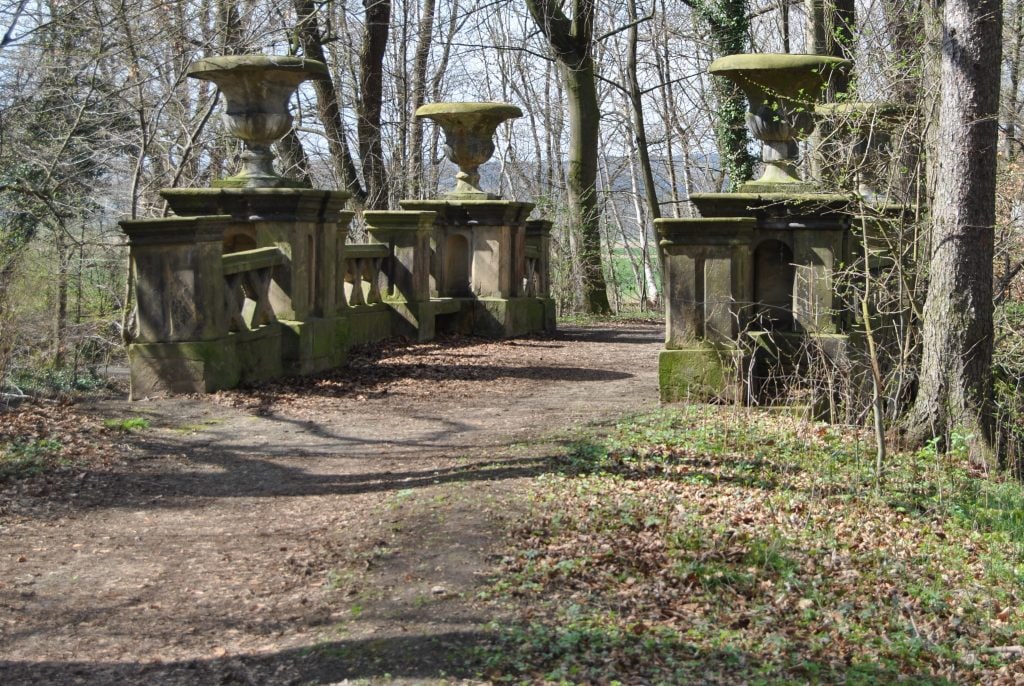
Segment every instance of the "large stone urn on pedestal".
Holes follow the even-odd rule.
[[[727,78],[738,86],[747,97],[749,105],[745,120],[754,137],[761,142],[764,172],[759,180],[743,184],[741,192],[774,191],[773,186],[782,185],[813,190],[813,186],[804,182],[798,173],[799,142],[807,138],[815,129],[814,111],[832,74],[850,68],[850,62],[839,58],[817,55],[787,54],[738,54],[719,58],[710,65],[709,73]]]
[[[781,359],[811,339],[829,354],[841,356],[845,350],[847,318],[833,289],[834,274],[849,253],[849,197],[821,192],[817,185],[800,177],[798,167],[799,142],[814,132],[813,112],[833,72],[850,68],[850,62],[823,55],[733,55],[714,61],[709,72],[737,83],[749,100],[747,123],[756,138],[761,141],[764,172],[759,180],[743,183],[737,193],[701,193],[690,196],[702,216],[696,219],[664,219],[656,221],[668,293],[666,345],[660,356],[660,383],[662,400],[723,398],[759,402],[765,385],[760,378],[763,358]]]
[[[193,306],[156,306],[152,296],[138,297],[140,321],[170,311],[171,320],[142,327],[129,349],[133,397],[171,392],[202,392],[270,378],[283,372],[306,373],[339,365],[345,355],[347,330],[337,293],[350,214],[342,210],[349,193],[314,189],[274,171],[272,145],[293,125],[288,103],[302,82],[327,75],[327,67],[320,62],[288,56],[240,55],[203,59],[191,66],[188,76],[216,83],[227,104],[223,119],[228,132],[245,143],[238,174],[214,182],[215,188],[173,188],[160,191],[176,218],[122,223],[130,237],[137,289],[164,282],[171,292],[163,296],[165,303],[192,302]],[[161,273],[175,264],[173,281]],[[187,334],[190,330],[202,333],[198,338]]]
[[[427,104],[417,109],[417,117],[434,120],[445,133],[445,149],[450,160],[459,167],[454,190],[437,200],[402,200],[403,209],[435,212],[431,275],[431,290],[435,300],[453,300],[463,303],[458,311],[445,319],[450,328],[486,336],[505,337],[554,328],[554,304],[547,290],[536,293],[528,281],[526,223],[534,204],[505,200],[481,189],[479,168],[494,154],[493,135],[502,122],[523,116],[519,108],[505,103],[467,102]]]

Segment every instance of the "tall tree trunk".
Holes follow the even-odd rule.
[[[642,99],[642,90],[639,80],[637,59],[639,36],[636,0],[627,0],[628,19],[630,23],[628,34],[628,46],[626,72],[635,136],[636,149],[644,184],[644,194],[651,219],[655,220],[661,217],[660,205],[657,194],[648,146]]]
[[[317,110],[324,127],[328,145],[338,178],[344,186],[358,201],[366,201],[367,193],[360,184],[356,167],[349,151],[337,91],[332,79],[326,78],[312,81],[317,97]],[[296,37],[304,55],[309,58],[327,63],[313,0],[293,0],[297,16]]]
[[[1000,0],[946,0],[942,23],[941,97],[938,138],[941,149],[935,192],[929,288],[924,309],[923,352],[917,399],[909,417],[908,436],[916,442],[939,436],[947,440],[958,434],[967,442],[973,462],[987,464],[994,448],[991,362],[993,346],[993,255],[999,94],[1000,84],[1002,7]]]
[[[363,43],[360,53],[360,95],[358,103],[357,124],[360,158],[366,192],[366,208],[375,210],[387,208],[388,201],[386,168],[383,156],[381,125],[381,115],[383,96],[383,64],[390,24],[391,0],[364,0],[365,20]]]
[[[807,53],[831,56],[849,60],[853,59],[855,15],[855,0],[805,0],[807,17],[806,48]],[[830,171],[837,168],[837,161],[843,159],[843,152],[837,148],[837,141],[832,128],[827,121],[820,121],[810,139],[810,146],[815,152],[809,157],[811,176],[833,186],[838,184],[838,177]],[[831,73],[824,97],[825,102],[835,102],[838,95],[849,92],[851,75],[841,70],[836,70]]]
[[[1008,162],[1015,162],[1021,147],[1018,137],[1021,102],[1020,92],[1022,73],[1022,60],[1024,60],[1024,4],[1019,0],[1015,0],[1010,13],[1009,43],[1004,50],[1009,53],[1006,60],[1007,64],[1008,80],[1005,96],[1004,118],[1004,154]]]
[[[806,7],[808,23],[807,34],[807,53],[826,55],[853,60],[855,16],[855,0],[806,0]],[[847,92],[850,82],[847,74],[838,71],[833,73],[830,82],[830,100],[834,99],[834,94]]]
[[[424,0],[420,17],[417,45],[414,58],[411,108],[413,112],[425,103],[427,86],[426,79],[427,64],[431,47],[435,14],[435,0]],[[413,115],[411,119],[411,128],[409,158],[410,165],[408,198],[421,198],[423,170],[423,123]]]
[[[571,20],[562,11],[557,0],[525,0],[534,20],[549,42],[555,54],[566,89],[570,129],[569,157],[567,179],[571,223],[579,238],[579,255],[583,285],[583,302],[590,313],[604,314],[610,312],[606,283],[602,267],[600,217],[597,193],[598,154],[600,111],[597,94],[595,67],[592,54],[595,5],[594,0],[572,0],[573,15]]]

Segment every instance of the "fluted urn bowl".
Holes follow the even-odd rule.
[[[272,144],[288,132],[293,122],[287,105],[300,84],[307,80],[328,77],[327,67],[322,62],[291,56],[235,55],[208,58],[197,61],[187,71],[189,77],[214,82],[223,94],[226,106],[223,119],[229,133],[244,142],[246,148],[242,155],[242,170],[236,175],[220,181],[215,185],[237,187],[270,187],[293,186],[298,183],[276,174],[273,167]]]
[[[849,69],[853,64],[847,60],[829,56],[802,54],[740,54],[719,58],[710,65],[709,72],[729,79],[741,89],[748,99],[749,108],[745,118],[753,136],[762,142],[762,158],[765,163],[765,173],[755,184],[802,183],[796,171],[799,141],[812,134],[815,124],[813,114],[832,75]]]
[[[447,197],[488,198],[494,197],[480,189],[479,166],[487,162],[495,152],[493,137],[498,126],[505,121],[523,116],[521,109],[508,103],[486,102],[462,102],[458,103],[434,103],[421,106],[416,111],[416,117],[431,119],[441,127],[445,135],[445,149],[448,159],[458,166],[460,171],[456,175],[456,188]]]

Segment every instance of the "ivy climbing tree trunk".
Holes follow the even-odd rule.
[[[611,311],[602,265],[599,209],[597,191],[598,157],[600,111],[597,94],[595,66],[592,53],[595,0],[572,0],[572,19],[565,15],[558,0],[525,0],[535,22],[548,41],[554,53],[565,85],[570,127],[570,143],[567,180],[572,229],[578,233],[584,305],[590,313],[605,314]]]
[[[919,443],[937,436],[948,441],[957,435],[966,442],[973,462],[987,465],[994,449],[992,385],[993,317],[993,255],[995,211],[997,132],[1000,82],[1002,9],[1000,0],[946,0],[942,19],[941,88],[937,139],[940,146],[935,188],[929,286],[923,313],[923,351],[918,394],[908,422],[908,438]]]
[[[716,145],[720,156],[724,179],[730,190],[735,190],[740,184],[753,178],[757,161],[750,151],[750,140],[745,117],[747,108],[745,96],[735,84],[726,79],[712,79],[711,85],[716,111],[713,118],[715,130]],[[750,28],[748,0],[684,0],[692,9],[697,20],[706,26],[715,58],[744,52],[748,49]]]

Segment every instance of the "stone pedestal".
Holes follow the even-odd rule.
[[[834,291],[835,269],[849,261],[849,200],[844,196],[809,193],[776,192],[695,194],[691,199],[705,218],[656,221],[662,254],[667,298],[666,347],[660,358],[662,400],[669,401],[713,398],[739,400],[752,393],[748,400],[761,403],[760,397],[778,395],[768,386],[789,373],[784,370],[809,358],[790,355],[796,341],[827,341],[823,349],[835,349],[834,339],[843,338],[850,322]],[[766,371],[769,359],[779,364],[770,374]],[[774,341],[784,341],[782,347],[769,352]],[[833,354],[817,356],[825,360],[840,359]]]
[[[230,215],[232,219],[224,237],[230,244],[251,247],[278,247],[286,257],[285,267],[276,270],[270,298],[275,315],[284,327],[283,350],[285,371],[304,374],[338,366],[344,359],[346,346],[346,326],[340,307],[340,271],[351,213],[342,210],[350,194],[340,191],[268,188],[242,188],[238,189],[168,189],[161,193],[175,213],[182,216],[215,213]]]
[[[668,402],[686,399],[731,398],[736,397],[736,339],[739,331],[746,325],[752,288],[751,240],[756,221],[752,218],[735,217],[703,219],[664,219],[654,222],[660,240],[666,296],[666,345],[659,358],[659,373],[662,400]]]
[[[203,216],[199,217],[122,221],[121,227],[128,237],[138,316],[136,339],[128,348],[132,399],[169,393],[208,392],[237,384],[239,372],[236,360],[224,352],[230,321],[225,305],[225,288],[221,265],[223,234],[231,219],[226,216]]]
[[[449,314],[461,310],[461,304],[447,299],[431,298],[430,264],[431,260],[431,243],[434,231],[435,211],[366,211],[363,216],[371,242],[387,245],[392,256],[385,277],[387,288],[383,296],[395,316],[394,327],[396,333],[422,341],[434,339],[435,321],[438,314]]]
[[[447,200],[408,200],[400,202],[404,210],[434,212],[433,253],[431,261],[432,295],[441,298],[453,298],[465,301],[461,310],[450,324],[455,330],[493,337],[509,337],[546,329],[547,308],[542,299],[525,295],[525,265],[526,219],[534,206],[530,203],[495,200]]]

